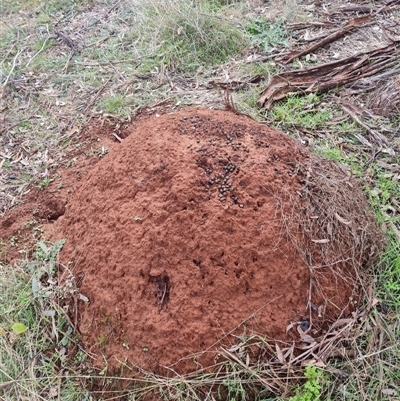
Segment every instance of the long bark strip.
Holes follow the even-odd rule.
[[[258,101],[259,106],[269,110],[274,101],[282,99],[289,95],[300,93],[305,94],[315,92],[323,93],[327,91],[359,80],[374,75],[399,63],[400,49],[400,41],[396,41],[385,47],[368,52],[360,53],[356,55],[329,63],[314,67],[292,71],[276,75],[272,79],[270,83],[261,94]]]
[[[281,59],[277,61],[287,64],[294,60],[294,59],[306,54],[308,54],[321,47],[331,42],[336,40],[341,37],[355,28],[365,25],[370,19],[371,15],[355,18],[349,21],[340,29],[327,36],[321,40],[314,44],[302,50],[298,51],[294,51],[285,56]]]

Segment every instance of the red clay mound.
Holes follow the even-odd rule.
[[[304,177],[300,166],[306,165],[310,155],[293,140],[249,119],[226,112],[194,109],[146,119],[138,123],[120,146],[97,164],[68,204],[66,213],[55,224],[67,240],[61,255],[63,263],[73,260],[75,275],[81,279],[81,293],[89,298],[90,304],[79,303],[79,329],[88,350],[99,356],[98,363],[104,363],[103,355],[111,367],[118,367],[119,361],[159,371],[161,366],[172,366],[175,371],[186,372],[198,368],[194,360],[205,366],[213,365],[219,344],[232,344],[234,335],[261,333],[280,340],[299,339],[296,330],[287,330],[288,325],[308,317],[307,307],[310,284],[309,270],[299,253],[289,240],[281,219],[282,212],[291,212],[292,202],[285,203],[283,199],[298,198]],[[336,278],[331,280],[328,271],[325,282],[324,296],[330,299],[322,320],[334,319],[350,301],[351,289]],[[321,301],[316,294],[313,303],[318,306]],[[313,323],[318,326],[318,317],[316,312]],[[196,358],[187,356],[201,352]],[[281,193],[290,195],[279,199]]]

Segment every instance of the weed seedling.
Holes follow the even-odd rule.
[[[308,365],[305,369],[304,375],[306,379],[305,383],[295,389],[295,395],[289,398],[289,401],[321,401],[321,382],[323,379],[323,372],[319,369],[312,365]]]

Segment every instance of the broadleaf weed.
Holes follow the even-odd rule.
[[[322,386],[321,382],[323,381],[324,375],[322,370],[312,365],[308,365],[305,369],[304,374],[306,380],[303,385],[299,386],[295,389],[295,395],[289,398],[289,401],[320,401],[322,396],[321,392]],[[327,399],[323,401],[328,401]]]

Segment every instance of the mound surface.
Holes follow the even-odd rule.
[[[87,179],[73,196],[64,215],[55,224],[67,239],[60,258],[65,263],[72,260],[75,274],[81,281],[81,293],[89,298],[90,303],[79,302],[79,329],[88,350],[97,355],[99,363],[103,363],[103,355],[114,368],[121,361],[156,370],[161,366],[171,366],[179,372],[187,372],[198,367],[194,360],[204,366],[212,365],[216,359],[217,346],[233,344],[236,336],[258,333],[282,340],[300,339],[295,329],[287,331],[288,325],[308,318],[310,312],[307,306],[311,300],[320,311],[314,313],[314,328],[338,316],[349,303],[351,289],[327,271],[325,276],[324,301],[316,293],[310,294],[310,272],[298,250],[289,239],[281,217],[283,212],[292,213],[293,203],[287,199],[298,199],[310,156],[307,151],[290,138],[242,116],[227,112],[193,109],[146,119],[139,122],[117,150],[105,156],[90,173]]]

